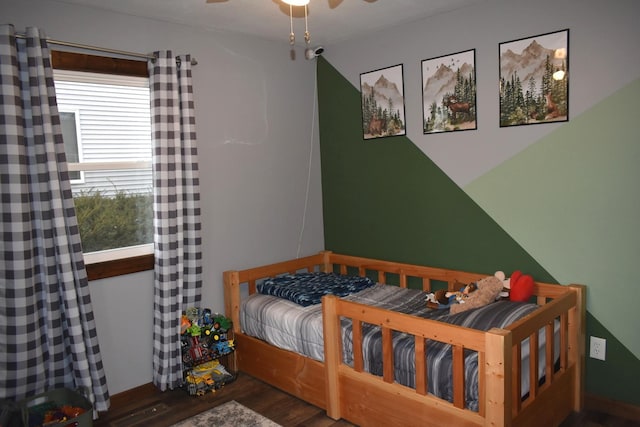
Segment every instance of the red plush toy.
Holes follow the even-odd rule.
[[[534,281],[532,276],[522,274],[522,271],[517,270],[512,273],[510,280],[510,286],[509,299],[512,301],[524,302],[528,301],[533,294],[534,288]]]

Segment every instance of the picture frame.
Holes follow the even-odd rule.
[[[396,65],[360,74],[360,82],[362,109],[362,131],[364,140],[396,136],[406,135],[403,64]]]
[[[475,59],[475,49],[472,49],[451,54],[423,60],[421,64],[422,86],[422,104],[423,134],[429,134],[477,129],[476,86]]]
[[[569,121],[569,29],[563,30],[520,39],[499,44],[499,91],[500,113],[499,117],[500,127],[503,127]]]

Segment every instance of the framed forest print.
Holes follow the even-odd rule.
[[[475,49],[465,51],[422,61],[422,93],[423,133],[426,134],[477,129],[476,108]]]
[[[500,127],[568,121],[569,103],[569,29],[540,35],[499,44],[499,83]]]
[[[403,64],[360,74],[362,110],[362,126],[363,136],[365,140],[406,134],[404,97],[403,74]]]

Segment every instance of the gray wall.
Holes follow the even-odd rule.
[[[191,53],[199,61],[193,72],[201,178],[204,270],[203,303],[215,311],[223,312],[222,272],[227,269],[238,269],[315,253],[324,247],[323,235],[317,126],[313,126],[314,117],[315,63],[303,60],[290,61],[288,40],[278,43],[240,35],[199,31],[193,28],[45,0],[0,1],[1,21],[13,24],[18,32],[29,26],[37,26],[54,39],[141,53],[170,49],[176,54]],[[110,392],[114,394],[151,381],[153,300],[153,273],[149,271],[90,283],[99,337]],[[307,176],[311,176],[307,200]]]

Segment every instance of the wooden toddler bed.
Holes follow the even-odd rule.
[[[459,283],[475,282],[487,275],[321,252],[316,255],[239,271],[225,271],[224,276],[226,314],[233,320],[236,349],[236,368],[326,410],[331,419],[343,418],[357,425],[484,426],[556,426],[572,412],[582,409],[585,330],[585,286],[536,283],[534,293],[538,308],[504,328],[483,331],[387,310],[332,296],[322,298],[322,321],[324,336],[324,358],[318,360],[276,347],[245,333],[241,324],[242,297],[256,293],[256,285],[266,278],[302,272],[332,272],[369,277],[382,284],[391,283],[403,288],[419,286],[428,293],[434,287],[445,286],[451,291]],[[431,372],[426,362],[437,341],[450,346],[452,401],[434,396],[427,384]],[[415,379],[410,387],[397,383],[394,374],[394,338],[399,333],[413,341]],[[379,326],[381,372],[374,375],[365,368],[362,342],[364,325]],[[468,407],[464,361],[471,351],[477,358],[477,410]],[[344,334],[341,328],[346,318],[350,320],[349,345],[353,348],[351,361],[347,364],[343,357]],[[527,379],[526,392],[522,397],[522,378]],[[523,348],[528,355],[524,363]]]

